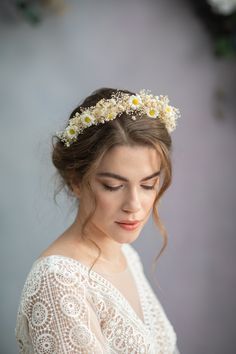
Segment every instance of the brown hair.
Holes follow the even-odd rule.
[[[94,208],[88,216],[82,226],[82,234],[87,224],[94,213],[96,208],[96,200],[90,184],[90,177],[96,170],[107,151],[116,145],[126,145],[131,146],[138,145],[155,148],[161,159],[161,175],[163,179],[161,186],[154,202],[152,214],[155,222],[163,238],[163,245],[158,255],[155,259],[156,262],[167,245],[168,238],[166,230],[160,218],[158,211],[158,207],[160,199],[171,183],[172,177],[172,168],[170,156],[172,147],[172,143],[171,138],[164,124],[159,119],[151,119],[145,115],[141,116],[134,122],[126,112],[115,119],[105,123],[91,126],[87,128],[79,135],[79,139],[69,147],[64,146],[64,144],[55,134],[52,138],[52,161],[57,170],[57,174],[60,180],[59,186],[54,194],[54,201],[59,192],[64,189],[69,197],[74,197],[72,186],[80,183],[81,187],[86,185],[94,202]],[[119,90],[111,88],[100,88],[87,97],[79,106],[75,108],[71,114],[69,119],[71,119],[76,112],[81,112],[81,107],[87,107],[94,106],[102,98],[106,99],[111,98],[112,93],[119,91],[132,95],[136,93],[125,90]],[[101,253],[100,247],[96,244],[100,252],[98,258]],[[54,137],[57,139],[55,143],[53,141]]]

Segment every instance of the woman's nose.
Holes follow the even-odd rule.
[[[135,212],[139,211],[141,208],[141,203],[140,196],[137,190],[135,189],[130,189],[127,193],[125,197],[122,208],[124,211]]]

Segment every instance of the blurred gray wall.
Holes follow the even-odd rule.
[[[156,275],[160,288],[156,287],[152,278],[151,263],[161,247],[161,237],[150,218],[134,246],[138,251],[143,261],[146,273],[176,331],[181,354],[236,353],[236,343],[234,317],[236,308],[235,295],[236,238],[235,231],[235,174],[236,170],[235,63],[231,60],[218,60],[212,57],[211,42],[201,23],[195,18],[190,8],[182,1],[107,0],[68,1],[64,14],[46,17],[41,25],[34,27],[23,21],[15,22],[0,20],[0,90],[1,127],[0,132],[0,168],[1,172],[0,197],[1,247],[1,317],[0,352],[4,354],[17,353],[14,335],[15,321],[20,294],[26,277],[34,260],[73,220],[74,214],[71,210],[71,203],[61,195],[58,207],[53,203],[54,171],[50,159],[50,138],[53,133],[63,128],[69,114],[78,102],[96,88],[106,86],[139,90],[147,87],[157,94],[168,94],[172,104],[180,108],[182,115],[173,136],[173,183],[162,202],[160,212],[169,234],[168,247],[158,263]],[[225,99],[217,99],[217,93],[222,89],[225,93]]]

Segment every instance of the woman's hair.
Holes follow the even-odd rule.
[[[153,205],[153,218],[163,238],[163,245],[158,255],[155,259],[156,262],[167,245],[168,238],[166,230],[159,216],[158,207],[160,199],[171,183],[172,177],[172,168],[170,156],[172,148],[172,143],[170,135],[167,130],[164,123],[157,119],[151,119],[147,116],[143,115],[136,120],[132,120],[126,112],[115,119],[105,123],[87,127],[74,143],[68,148],[54,135],[52,138],[52,161],[57,170],[60,182],[58,187],[54,194],[54,201],[59,192],[64,189],[69,197],[74,197],[72,186],[80,184],[81,188],[87,187],[93,201],[93,209],[86,219],[82,227],[83,234],[87,224],[94,214],[96,207],[96,199],[90,184],[90,178],[97,169],[104,155],[113,147],[119,145],[137,146],[151,147],[155,149],[161,158],[161,170],[162,182]],[[87,97],[79,106],[75,108],[71,114],[69,120],[73,117],[76,112],[81,113],[81,107],[88,108],[86,107],[95,106],[98,101],[104,98],[107,99],[111,98],[112,93],[116,93],[118,91],[132,95],[136,94],[126,90],[119,90],[112,88],[100,88]],[[96,245],[100,252],[92,267],[101,254],[101,249]],[[55,143],[53,141],[54,137],[57,139]]]

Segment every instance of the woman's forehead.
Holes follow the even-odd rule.
[[[106,153],[103,158],[98,168],[97,172],[119,172],[128,173],[134,171],[141,173],[145,178],[145,174],[147,175],[157,171],[160,167],[161,162],[160,157],[156,150],[152,147],[140,146],[115,146]]]

